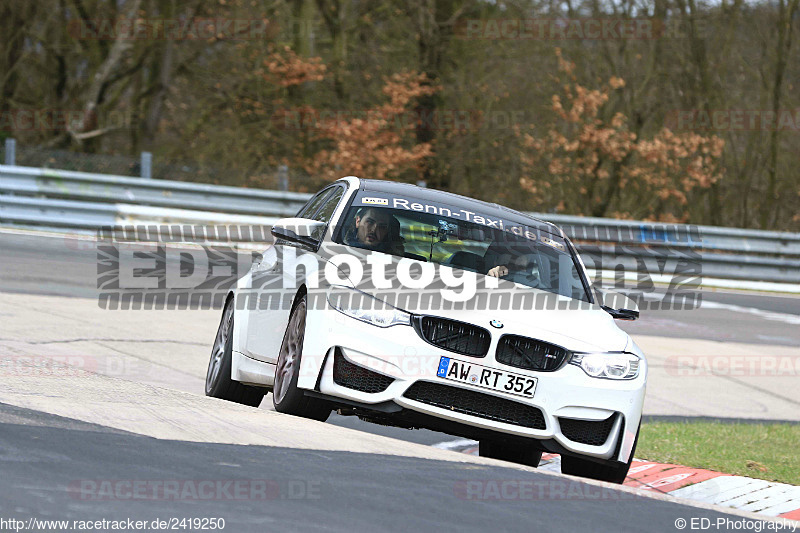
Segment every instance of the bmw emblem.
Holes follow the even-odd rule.
[[[497,320],[492,320],[490,323],[491,326],[495,328],[500,329],[504,327],[504,325],[501,321]]]

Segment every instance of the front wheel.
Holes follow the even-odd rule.
[[[234,308],[234,302],[231,297],[225,305],[215,341],[213,347],[208,367],[205,385],[205,395],[254,407],[258,407],[263,399],[267,389],[245,385],[231,379],[233,332]]]
[[[638,441],[640,428],[637,432],[631,452],[627,463],[603,464],[572,456],[561,455],[561,473],[572,475],[613,483],[622,484],[625,480],[633,460],[634,454]]]
[[[510,442],[497,440],[481,439],[479,442],[479,456],[502,460],[534,467],[538,467],[542,456],[542,451],[529,444],[522,442]]]
[[[276,411],[297,416],[323,421],[327,420],[331,411],[329,404],[323,400],[306,396],[303,390],[297,387],[301,364],[307,309],[307,300],[304,295],[296,305],[291,314],[279,353],[273,391],[273,403]]]

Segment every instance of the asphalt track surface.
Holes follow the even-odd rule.
[[[464,464],[389,455],[187,442],[156,439],[0,404],[0,460],[4,466],[0,487],[0,517],[24,520],[31,516],[64,520],[166,520],[170,518],[224,518],[227,531],[482,531],[495,530],[527,532],[541,530],[553,532],[600,531],[674,531],[677,519],[742,520],[729,514],[646,498],[614,489],[596,487],[571,479],[499,466]],[[238,483],[252,479],[248,487],[266,480],[269,491],[244,491],[245,498],[235,499],[236,493],[219,489],[208,499],[187,498],[182,493],[162,498],[128,500],[120,488],[105,494],[80,489],[94,483],[101,487],[102,480],[153,480],[181,482],[181,490],[208,480]],[[541,495],[530,499],[493,499],[491,490],[467,489],[467,482],[478,488],[505,483],[515,487],[529,487],[530,494]]]
[[[728,513],[648,498],[606,487],[597,498],[597,485],[495,462],[474,464],[472,459],[434,459],[426,455],[350,451],[314,446],[314,431],[307,434],[311,444],[303,447],[203,442],[148,436],[110,422],[93,424],[68,416],[57,416],[54,409],[18,407],[26,403],[46,405],[47,385],[25,398],[24,387],[17,390],[18,405],[0,404],[0,518],[119,519],[151,520],[172,517],[223,517],[229,531],[304,530],[353,531],[461,530],[478,531],[501,528],[508,531],[675,531],[675,520],[697,518],[741,520]],[[800,315],[796,297],[722,292],[703,293],[703,301],[720,304],[691,311],[656,311],[625,327],[632,333],[756,343],[769,339],[770,344],[789,347],[800,346],[800,328],[786,326]],[[0,233],[0,291],[23,307],[25,295],[51,296],[75,298],[76,303],[96,297],[96,254],[91,242],[60,237]],[[72,489],[83,480],[243,480],[268,480],[276,489],[269,498],[157,499],[134,501],[122,498],[82,499]],[[386,428],[334,415],[329,424],[426,445],[449,439],[440,433]],[[471,498],[464,495],[464,483],[472,482],[485,489],[510,481],[546,496],[514,498]],[[52,339],[71,336],[62,321],[42,325],[58,329],[38,346],[51,346]],[[107,340],[102,349],[127,350],[137,339]],[[213,332],[196,341],[175,340],[184,349],[208,351],[202,344]],[[198,394],[198,374],[176,387]],[[272,399],[268,396],[257,412],[263,412]],[[5,322],[15,313],[0,312]],[[265,413],[287,422],[283,414]],[[7,337],[2,324],[0,337]]]

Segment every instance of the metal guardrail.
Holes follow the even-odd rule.
[[[75,229],[96,231],[100,228],[123,225],[237,225],[270,226],[281,217],[261,217],[245,215],[227,214],[130,204],[113,204],[82,202],[58,199],[4,195],[0,186],[0,223],[30,226],[44,226],[51,228]]]
[[[699,226],[610,219],[551,214],[531,213],[532,215],[559,225],[573,239],[579,241],[602,241],[623,244],[656,244],[660,243],[675,247],[682,247],[712,251],[726,251],[740,253],[774,254],[785,255],[800,255],[800,233],[792,233],[711,226]]]
[[[791,283],[800,283],[800,234],[792,233],[709,226],[699,226],[620,220],[552,214],[529,213],[535,217],[558,224],[576,244],[587,267],[594,270],[636,272],[659,274],[677,279],[701,275],[705,278],[713,278]]]
[[[232,224],[269,226],[278,218],[294,215],[311,195],[307,194],[170,181],[0,165],[0,224],[88,230],[123,224],[192,224],[215,225]],[[575,241],[588,268],[599,271],[647,272],[675,277],[709,277],[736,280],[800,283],[800,234],[707,226],[692,226],[537,213],[530,214],[557,224]]]
[[[308,194],[162,180],[149,180],[137,178],[15,166],[0,165],[0,194],[10,194],[102,203],[134,204],[222,213],[277,216],[281,217],[293,215],[310,198]]]

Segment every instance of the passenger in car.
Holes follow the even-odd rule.
[[[508,256],[505,256],[509,259],[500,264],[488,270],[487,275],[492,277],[503,278],[515,282],[529,285],[539,277],[533,273],[533,269],[535,262],[529,254],[524,255],[518,255],[512,258]]]

